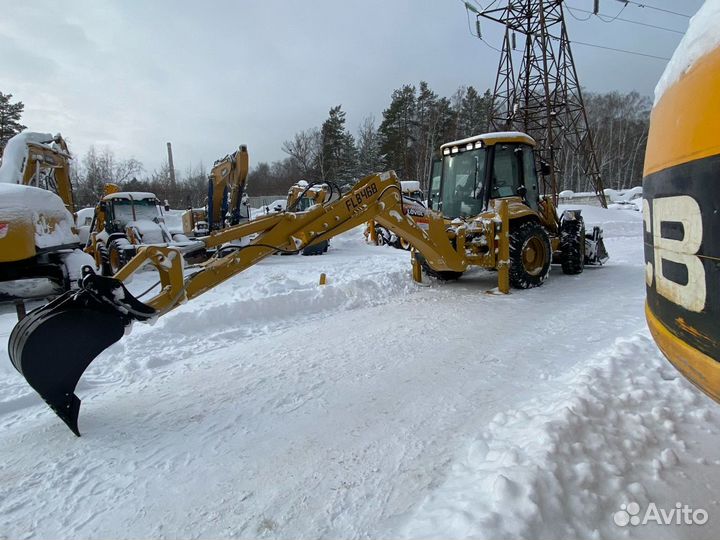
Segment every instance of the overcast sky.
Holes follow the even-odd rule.
[[[353,134],[364,117],[374,115],[378,122],[394,88],[425,79],[439,95],[449,96],[461,85],[472,85],[482,90],[493,86],[499,53],[470,35],[465,9],[459,0],[287,0],[185,1],[79,0],[57,1],[0,0],[0,90],[25,103],[24,124],[34,131],[63,132],[76,156],[84,153],[90,145],[110,147],[119,158],[136,157],[149,173],[166,159],[166,141],[172,141],[176,168],[182,171],[201,162],[208,166],[243,143],[248,144],[252,164],[284,158],[280,145],[295,132],[322,124],[330,107],[341,103]],[[592,91],[635,90],[650,96],[666,62],[577,45],[573,49],[582,86]],[[682,35],[618,21],[606,23],[594,18],[583,23],[567,15],[570,39],[669,57]],[[680,30],[687,28],[688,19],[629,4],[619,17]],[[644,4],[691,14],[700,7],[702,0],[643,0]],[[483,37],[490,46],[501,47],[501,27],[489,21],[482,22]],[[624,5],[617,0],[601,0],[601,12],[616,15]],[[592,0],[567,0],[566,6],[592,10]],[[491,0],[478,0],[485,7]]]

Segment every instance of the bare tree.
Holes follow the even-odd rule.
[[[316,128],[312,128],[307,130],[296,133],[292,139],[283,143],[282,150],[289,155],[294,164],[300,171],[302,176],[310,180],[314,180],[323,177],[322,138],[320,131]]]

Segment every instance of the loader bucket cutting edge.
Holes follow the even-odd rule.
[[[32,387],[75,434],[79,437],[78,418],[81,400],[73,393],[82,375],[91,362],[103,351],[123,336],[125,327],[129,322],[129,316],[115,309],[107,300],[120,285],[116,280],[93,275],[88,282],[93,288],[88,290],[72,291],[64,294],[45,306],[31,312],[17,324],[11,332],[8,349],[11,362]],[[134,318],[144,320],[153,310],[137,302],[123,287],[127,302],[131,302],[134,308],[144,308],[146,312]]]

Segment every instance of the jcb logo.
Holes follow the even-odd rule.
[[[645,231],[652,236],[652,253],[646,252],[646,284],[652,288],[654,279],[656,292],[673,303],[691,312],[701,312],[705,307],[707,294],[706,277],[703,263],[698,254],[703,240],[703,223],[699,205],[695,199],[687,195],[656,198],[652,200],[652,211],[647,198],[643,202],[643,215]],[[674,264],[680,272],[668,272]]]

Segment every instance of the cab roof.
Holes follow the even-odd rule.
[[[500,143],[523,143],[532,146],[536,146],[536,142],[533,138],[526,134],[518,131],[506,131],[502,132],[494,132],[478,135],[463,139],[446,143],[440,147],[441,151],[455,147],[462,150],[467,149],[468,145],[478,147],[476,143],[480,143],[481,146],[491,146]]]
[[[137,200],[142,200],[151,199],[156,200],[157,198],[155,194],[148,192],[116,192],[102,196],[104,200],[118,199]]]

